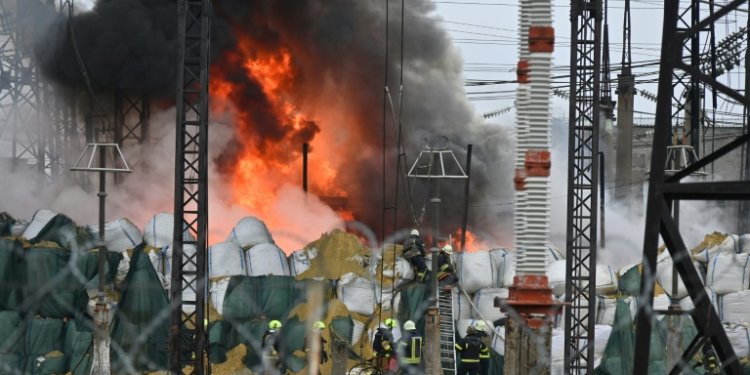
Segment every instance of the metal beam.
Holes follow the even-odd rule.
[[[571,303],[565,310],[565,374],[593,373],[594,357],[594,347],[588,343],[594,342],[596,257],[597,239],[597,213],[599,160],[597,156],[599,147],[600,76],[602,4],[600,0],[571,0],[571,44],[569,122],[568,186],[568,205],[566,253],[566,301]]]
[[[671,200],[746,200],[750,199],[750,184],[746,181],[729,181],[725,182],[712,182],[690,183],[665,183],[663,186],[663,192],[666,197]]]
[[[173,374],[208,374],[208,369],[206,324],[207,261],[208,185],[207,173],[208,165],[208,89],[211,0],[179,0],[177,8],[178,16],[178,62],[176,115],[176,140],[173,253],[172,258],[171,296],[173,308],[171,318],[170,353],[170,369]],[[189,244],[195,247],[194,253],[183,251]],[[192,241],[186,233],[197,239]]]

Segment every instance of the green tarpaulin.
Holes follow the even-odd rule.
[[[406,285],[400,288],[401,299],[398,314],[398,321],[402,324],[408,320],[414,321],[420,334],[424,334],[424,318],[426,310],[429,306],[430,289],[425,284],[413,282]]]
[[[93,332],[91,328],[92,321],[81,322],[69,321],[66,328],[64,345],[66,355],[68,359],[68,371],[75,375],[89,375],[93,359]]]
[[[22,354],[25,359],[25,363],[24,370],[30,373],[37,373],[34,371],[52,371],[65,366],[66,361],[63,357],[64,343],[64,322],[60,319],[45,319],[29,319],[26,323],[26,328],[24,336],[23,350]],[[42,368],[38,359],[45,356],[49,356],[43,362],[51,362]]]
[[[12,226],[15,222],[15,219],[10,215],[6,212],[1,212],[0,215],[0,236],[5,236],[10,235],[10,231]]]
[[[634,296],[638,296],[640,292],[640,283],[641,279],[640,266],[634,266],[629,269],[620,277],[618,285],[619,288],[624,294]]]
[[[130,269],[123,285],[121,298],[112,325],[111,333],[112,343],[111,357],[113,370],[118,371],[122,370],[123,363],[120,357],[125,354],[138,371],[150,370],[149,371],[166,369],[168,360],[167,352],[169,335],[170,305],[166,293],[142,246],[136,248],[131,259]]]
[[[289,312],[296,305],[304,301],[305,293],[304,283],[296,282],[293,277],[281,276],[264,276],[260,277],[238,276],[232,276],[229,282],[223,304],[223,316],[225,320],[241,322],[255,319],[280,320],[286,319]]]
[[[20,295],[19,291],[23,284],[23,259],[24,253],[21,241],[16,239],[8,238],[0,238],[0,310],[8,310],[15,309],[18,305],[20,301]]]

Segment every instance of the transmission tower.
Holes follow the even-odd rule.
[[[735,10],[748,0],[731,1],[701,20],[697,1],[691,1],[689,11],[680,11],[680,0],[666,0],[664,4],[664,16],[655,125],[649,180],[644,242],[643,272],[641,282],[640,303],[637,320],[634,373],[648,373],[653,315],[653,302],[656,260],[660,234],[663,239],[695,307],[690,313],[698,332],[671,373],[679,373],[704,344],[711,344],[719,358],[722,371],[731,374],[742,374],[742,368],[727,337],[721,322],[705,291],[703,283],[691,262],[690,256],[672,213],[672,207],[681,200],[746,200],[750,198],[750,186],[744,181],[679,183],[682,179],[746,143],[750,137],[747,133],[743,135],[671,176],[666,176],[664,168],[667,160],[667,147],[671,145],[671,126],[674,120],[673,103],[682,93],[677,90],[684,87],[695,88],[698,83],[706,85],[746,107],[750,104],[750,99],[737,90],[717,81],[714,76],[704,73],[701,69],[700,62],[695,53],[686,57],[682,51],[689,47],[691,51],[698,51],[700,44],[695,42],[697,35]],[[697,97],[692,97],[690,107],[697,107]]]
[[[208,159],[208,95],[211,0],[179,0],[177,5],[178,23],[178,64],[176,109],[177,117],[175,185],[173,255],[172,264],[171,292],[172,306],[170,348],[170,368],[173,374],[208,374],[206,323],[207,263],[208,183],[207,177]],[[183,251],[189,245],[196,247],[194,252]],[[192,240],[183,235],[186,231],[198,240]]]
[[[564,350],[565,374],[592,373],[594,364],[594,343],[597,228],[597,220],[599,168],[598,154],[599,148],[600,76],[602,0],[571,0],[571,44],[569,122],[567,229],[566,284],[565,301],[570,303],[565,312],[565,346]]]
[[[114,125],[114,141],[121,146],[126,142],[142,143],[147,139],[150,125],[150,99],[148,95],[138,95],[125,93],[121,91],[115,92],[114,105],[115,120]]]

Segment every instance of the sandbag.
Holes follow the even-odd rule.
[[[596,268],[596,294],[599,295],[612,293],[616,292],[618,287],[618,283],[617,276],[613,269],[609,265],[598,264]]]
[[[750,333],[748,325],[744,324],[724,324],[724,329],[728,339],[737,357],[742,358],[750,355]]]
[[[473,293],[481,289],[496,287],[503,287],[509,281],[512,283],[511,271],[512,267],[511,254],[505,250],[494,250],[487,252],[461,253],[457,256],[456,268],[461,285],[467,293]]]
[[[227,290],[230,279],[228,276],[224,278],[219,278],[211,280],[209,285],[209,289],[211,306],[221,315],[223,315],[223,303]]]
[[[656,278],[658,283],[671,298],[682,299],[688,295],[688,291],[681,277],[678,277],[677,293],[673,295],[673,287],[672,283],[673,275],[673,263],[671,257],[666,257],[657,262]],[[703,277],[698,262],[692,262],[699,276]]]
[[[53,211],[44,209],[40,209],[35,212],[30,223],[27,226],[24,231],[22,236],[31,242],[37,242],[44,233],[44,231],[50,229],[49,227],[57,217],[61,215]]]
[[[238,275],[247,275],[244,252],[238,245],[230,242],[223,242],[209,247],[208,252],[208,260],[209,278],[212,279]]]
[[[67,216],[48,210],[38,210],[34,215],[31,222],[26,228],[22,236],[32,243],[37,243],[41,241],[48,241],[53,242],[65,249],[76,252],[83,252],[91,249],[95,247],[95,240],[87,230],[77,227],[74,221]]]
[[[666,294],[655,295],[653,302],[653,310],[667,310],[671,303],[670,297]],[[658,319],[662,319],[665,315],[661,314],[657,314]]]
[[[286,256],[282,250],[277,246],[271,243],[265,243],[252,246],[246,253],[246,258],[247,272],[248,276],[269,276],[273,275],[280,276],[290,276],[289,267]]]
[[[739,238],[739,252],[748,253],[750,253],[750,233],[746,234],[742,234]]]
[[[398,312],[400,301],[400,293],[397,288],[395,290],[391,287],[387,287],[381,290],[380,286],[376,281],[375,286],[375,290],[377,302],[379,304],[383,311],[392,311],[394,317]],[[395,297],[393,296],[395,291]]]
[[[596,325],[613,325],[615,321],[615,315],[618,303],[621,302],[628,304],[632,318],[635,319],[637,312],[637,308],[636,298],[633,296],[622,298],[603,296],[597,296],[596,305]]]
[[[374,313],[376,306],[376,291],[375,284],[369,280],[358,276],[352,273],[348,273],[343,276],[338,283],[337,290],[338,299],[346,305],[350,312],[353,312],[366,315],[370,315]]]
[[[151,247],[163,248],[172,245],[174,234],[174,214],[162,212],[154,216],[146,225],[143,232],[144,241]],[[195,240],[191,233],[184,227],[183,234],[183,240]]]
[[[57,352],[61,353],[64,348],[64,322],[60,319],[45,319],[33,318],[28,321],[28,326],[23,344],[24,352],[26,359],[25,370],[30,373],[34,373],[38,366],[36,359],[52,352]]]
[[[227,239],[227,242],[232,242],[244,249],[248,249],[259,244],[273,244],[274,242],[270,232],[263,221],[251,216],[241,219],[235,226]]]
[[[143,236],[141,230],[129,220],[125,218],[121,218],[110,222],[105,223],[104,232],[104,240],[109,251],[121,253],[129,249],[132,249],[139,245],[143,242]],[[88,225],[87,229],[93,237],[98,239],[99,229],[99,225]]]
[[[495,334],[491,334],[491,348],[497,353],[504,356],[505,342],[505,326],[497,326],[494,330]]]
[[[16,220],[14,224],[11,225],[9,230],[10,232],[10,236],[17,237],[22,237],[24,232],[28,226],[30,222],[23,220]]]
[[[93,332],[85,326],[86,323],[70,320],[66,327],[64,346],[64,351],[68,360],[68,370],[74,375],[87,375],[91,373],[91,367],[93,360]]]
[[[456,331],[461,339],[466,336],[468,328],[473,326],[480,320],[474,319],[462,319],[455,322],[456,327]],[[492,331],[494,330],[494,324],[491,322],[485,322],[485,330],[488,335],[493,335]]]
[[[8,310],[16,308],[20,301],[20,292],[25,285],[23,280],[24,256],[23,244],[20,240],[11,238],[0,238],[0,310]]]
[[[362,338],[364,333],[365,333],[366,324],[356,319],[353,319],[352,341],[352,343],[356,343]]]
[[[704,264],[708,264],[716,255],[723,254],[735,254],[740,252],[740,236],[733,234],[723,234],[715,232],[705,237],[704,242],[709,241],[716,241],[717,238],[722,238],[719,236],[724,236],[723,240],[717,244],[707,246],[701,251],[694,254],[694,259]]]
[[[719,302],[719,313],[723,323],[746,323],[750,324],[750,290],[729,293],[720,297]]]
[[[712,288],[718,295],[723,295],[748,289],[748,283],[750,283],[750,257],[748,253],[736,254],[721,253],[715,256],[708,265],[708,269],[706,281],[706,285]]]
[[[721,317],[720,307],[719,303],[720,299],[716,293],[709,287],[705,287],[705,292],[711,304],[717,313]],[[679,304],[682,311],[689,311],[694,308],[694,304],[689,295],[679,300]]]
[[[566,260],[563,259],[552,262],[548,265],[547,275],[550,287],[551,287],[554,295],[558,297],[565,294],[566,272]]]
[[[472,309],[470,302],[466,295],[462,293],[456,288],[452,288],[453,317],[454,320],[471,319],[473,318]]]
[[[472,311],[472,319],[480,319],[483,317],[491,322],[495,322],[507,316],[507,314],[503,312],[498,308],[494,306],[495,297],[507,298],[509,293],[508,289],[502,288],[490,288],[477,291],[474,296],[473,302],[477,309],[477,311]]]
[[[291,276],[298,276],[310,268],[311,260],[318,256],[318,249],[313,247],[309,249],[302,249],[294,251],[293,253],[289,255],[288,260],[290,267],[290,272]]]

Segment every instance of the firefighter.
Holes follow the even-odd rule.
[[[313,329],[317,331],[320,339],[320,365],[325,364],[328,360],[328,354],[326,351],[326,346],[327,342],[323,336],[323,331],[326,327],[324,322],[318,321],[314,323]],[[311,348],[310,343],[306,337],[305,339],[305,352],[308,356]],[[318,374],[320,374],[320,367],[318,369]]]
[[[474,325],[472,334],[477,336],[485,347],[488,349],[486,352],[481,352],[479,356],[480,361],[481,373],[483,375],[488,375],[490,354],[489,350],[491,342],[490,341],[490,337],[486,331],[486,323],[482,320],[478,320]]]
[[[393,352],[393,339],[392,330],[395,326],[396,323],[394,319],[389,318],[384,321],[385,327],[379,327],[375,333],[372,346],[376,356],[376,367],[380,370],[387,370],[389,365],[390,359]]]
[[[423,283],[427,278],[427,268],[424,257],[425,257],[424,250],[425,245],[424,244],[417,229],[412,229],[409,236],[403,243],[403,255],[405,259],[409,261],[412,266],[415,270],[416,280]]]
[[[458,280],[455,274],[455,270],[452,264],[451,257],[452,252],[453,254],[453,249],[450,244],[446,244],[441,250],[438,254],[438,269],[437,278],[440,285],[451,285],[455,284]]]
[[[263,361],[265,369],[272,369],[274,368],[279,369],[280,373],[284,374],[284,369],[280,365],[282,361],[280,359],[280,334],[279,332],[282,326],[281,322],[277,320],[273,320],[268,323],[268,328],[265,332],[262,338]]]
[[[467,329],[467,335],[462,339],[455,343],[455,348],[457,353],[460,357],[460,362],[457,373],[456,375],[479,375],[481,370],[480,359],[480,355],[483,354],[488,353],[488,348],[483,344],[481,340],[476,334],[476,329],[472,330]],[[470,330],[473,333],[469,334]]]
[[[398,354],[399,366],[405,374],[421,374],[420,366],[424,343],[422,338],[417,331],[414,321],[408,320],[403,326],[405,331],[398,345]]]

